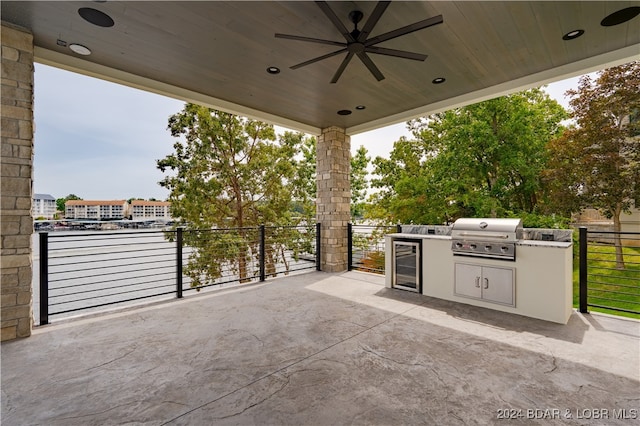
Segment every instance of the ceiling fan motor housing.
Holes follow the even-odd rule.
[[[363,12],[362,12],[358,10],[355,10],[349,13],[349,18],[354,24],[357,28],[357,25],[362,19],[364,15]]]
[[[424,61],[428,55],[376,46],[377,44],[444,22],[441,15],[426,19],[371,38],[369,35],[391,2],[387,1],[379,1],[361,31],[357,27],[358,23],[363,19],[364,15],[362,11],[354,10],[349,13],[348,17],[355,27],[350,33],[343,23],[333,11],[326,1],[317,1],[316,3],[343,36],[347,42],[342,42],[292,35],[275,33],[275,37],[337,46],[341,46],[341,49],[292,66],[291,69],[297,69],[311,64],[347,52],[346,56],[332,78],[331,83],[336,83],[348,64],[354,56],[358,57],[376,79],[381,82],[385,77],[369,57],[368,53],[390,56],[419,61]]]

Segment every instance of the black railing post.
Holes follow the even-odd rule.
[[[397,224],[396,227],[396,232],[398,233],[402,233],[402,226],[401,224]]]
[[[321,271],[321,225],[320,223],[316,223],[316,269],[317,271]]]
[[[348,257],[348,271],[352,271],[353,250],[352,243],[353,245],[352,224],[348,222],[347,227],[347,235]]]
[[[588,313],[588,299],[587,294],[588,290],[587,281],[587,227],[579,227],[579,311],[582,313]]]
[[[259,231],[260,233],[260,246],[259,257],[260,281],[266,281],[265,266],[266,249],[265,238],[265,225],[260,225]]]
[[[48,316],[49,316],[48,303],[48,252],[48,232],[41,232],[39,235],[39,270],[40,278],[39,286],[40,308],[40,325],[45,325],[49,323]]]
[[[178,299],[183,297],[183,234],[183,228],[179,226],[176,230],[176,293]]]

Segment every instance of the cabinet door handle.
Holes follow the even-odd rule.
[[[480,276],[476,276],[478,277],[475,277],[475,284],[477,288],[480,288],[480,281],[481,277]]]
[[[489,281],[488,278],[484,278],[484,289],[488,289],[489,285]]]

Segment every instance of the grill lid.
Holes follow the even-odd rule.
[[[454,222],[451,233],[452,239],[477,240],[492,240],[512,242],[517,240],[517,234],[522,231],[522,220],[517,218],[460,218]]]
[[[495,258],[493,259],[515,260],[516,243],[518,236],[522,234],[522,219],[471,218],[460,218],[453,224],[451,233],[452,241],[451,248],[454,255]]]

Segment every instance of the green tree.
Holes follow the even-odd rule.
[[[362,218],[364,211],[364,205],[366,198],[369,185],[367,180],[368,172],[368,166],[371,160],[367,150],[364,146],[360,146],[352,157],[350,163],[351,208],[351,214],[352,218]]]
[[[560,123],[566,116],[564,109],[539,88],[525,91],[410,121],[408,125],[415,137],[414,141],[403,139],[395,144],[389,160],[379,159],[374,160],[376,179],[371,183],[382,190],[378,196],[388,208],[393,219],[406,223],[445,223],[462,216],[491,217],[535,212],[542,192],[540,175],[546,164],[545,145],[552,138],[558,135],[562,128]]]
[[[316,182],[316,139],[313,137],[307,137],[302,139],[300,147],[301,158],[296,164],[296,176],[294,181],[295,195],[295,199],[301,207],[300,210],[304,210],[306,217],[311,220],[315,217]],[[364,210],[364,203],[369,189],[368,174],[368,167],[371,160],[367,150],[364,146],[360,146],[351,158],[350,163],[351,203],[351,213],[352,217],[361,217]],[[301,133],[298,137],[302,137]]]
[[[424,144],[419,141],[401,137],[394,145],[389,158],[377,157],[373,160],[374,172],[375,176],[371,182],[372,187],[379,190],[370,196],[366,214],[369,219],[377,219],[385,223],[439,223],[443,221],[433,212],[440,211],[433,203],[443,202],[442,208],[446,203],[433,197],[428,196],[429,191],[426,187],[432,182],[430,178],[431,172],[425,165],[427,156],[424,149]]]
[[[621,232],[620,216],[624,212],[629,213],[634,200],[640,199],[640,124],[636,118],[640,108],[640,62],[636,61],[601,71],[594,81],[588,75],[580,78],[578,89],[566,92],[571,98],[570,104],[576,125],[548,145],[550,161],[546,176],[550,189],[551,201],[556,208],[564,208],[571,213],[586,207],[596,208],[608,217],[613,219],[615,232]],[[617,268],[625,268],[621,242],[617,234],[615,238]]]
[[[183,110],[169,118],[169,126],[172,136],[182,138],[174,144],[174,153],[157,162],[157,167],[168,175],[159,183],[170,191],[169,197],[173,217],[180,218],[180,224],[185,227],[185,243],[195,249],[186,268],[196,287],[219,277],[225,268],[235,271],[243,282],[252,277],[251,262],[257,255],[257,240],[247,228],[261,225],[290,225],[292,193],[290,185],[295,173],[295,162],[290,161],[297,155],[300,136],[289,133],[277,141],[273,127],[263,122],[247,119],[194,104],[186,104]],[[268,257],[273,260],[268,268],[273,271],[278,247],[271,247]],[[234,232],[216,232],[217,228],[234,228]]]
[[[66,201],[73,200],[81,200],[83,199],[74,194],[70,194],[65,197],[56,199],[56,207],[58,211],[65,212],[65,205]]]
[[[316,141],[315,137],[308,137],[300,133],[294,134],[284,134],[288,137],[294,137],[298,140],[299,152],[292,182],[292,194],[295,205],[294,210],[302,217],[304,221],[310,224],[315,222],[315,218],[316,210],[315,206],[316,198]]]

